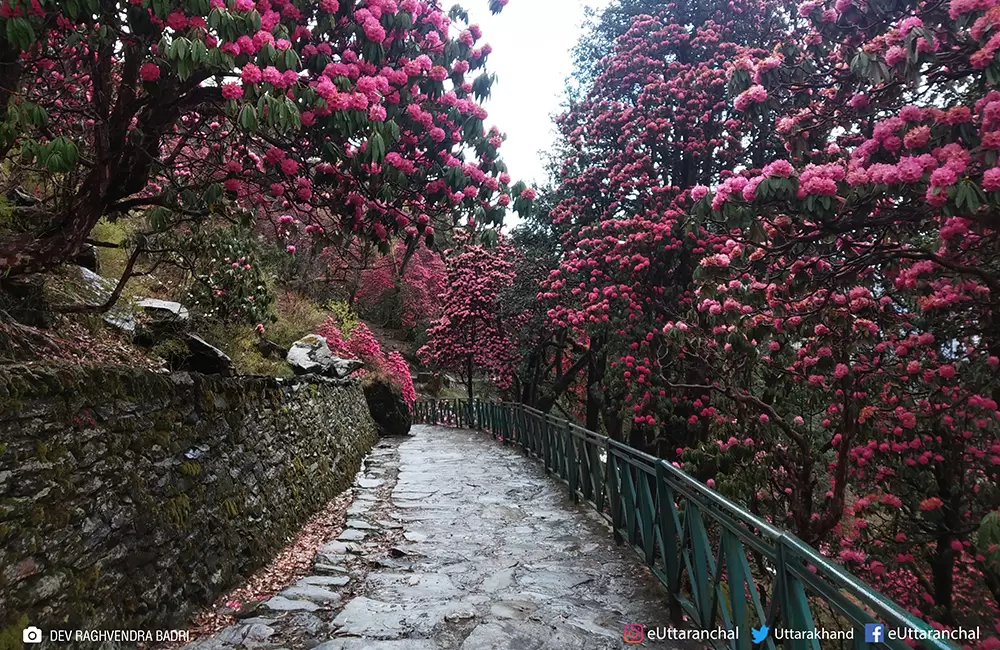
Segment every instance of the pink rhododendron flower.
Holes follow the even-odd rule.
[[[143,63],[140,67],[139,75],[142,80],[146,82],[150,82],[158,80],[160,76],[160,67],[153,63]]]

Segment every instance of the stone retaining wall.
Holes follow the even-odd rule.
[[[21,629],[28,623],[47,629],[165,629],[182,627],[190,615],[263,565],[316,510],[349,485],[377,436],[360,385],[321,379],[225,378],[182,373],[162,375],[126,368],[13,366],[0,369],[0,649],[21,647]]]

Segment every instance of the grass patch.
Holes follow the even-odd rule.
[[[206,324],[198,329],[207,341],[220,349],[231,358],[240,374],[288,377],[294,375],[291,366],[283,359],[266,359],[257,348],[258,335],[252,326],[239,324]]]
[[[165,360],[170,368],[177,368],[190,354],[189,349],[187,344],[175,338],[167,338],[154,345],[149,352]]]
[[[295,342],[307,334],[314,333],[330,314],[316,303],[310,299],[298,293],[289,291],[279,296],[276,305],[276,321],[267,327],[266,336],[273,341],[285,348],[289,348]]]
[[[139,230],[143,217],[118,218],[112,222],[103,217],[92,230],[89,238],[100,242],[118,245],[119,247],[96,246],[101,276],[109,280],[113,285],[117,283],[124,272],[131,254],[134,248],[130,245],[135,234]],[[125,304],[136,298],[154,296],[159,297],[162,292],[157,290],[160,281],[154,276],[139,276],[130,278],[125,285],[119,304]],[[145,257],[141,257],[134,271],[141,271],[149,262]],[[178,299],[171,296],[165,296],[166,299]]]
[[[118,219],[112,222],[103,217],[93,228],[90,235],[91,239],[105,243],[119,245],[120,247],[114,248],[99,246],[97,252],[102,275],[111,278],[120,278],[123,273],[129,257],[129,253],[124,245],[134,234],[136,230],[136,224],[130,219]]]

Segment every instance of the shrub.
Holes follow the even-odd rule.
[[[342,300],[335,300],[327,303],[327,308],[333,315],[342,333],[349,336],[354,328],[358,325],[359,321],[357,314],[353,311],[348,303]]]
[[[360,359],[365,363],[365,369],[360,372],[367,379],[370,375],[383,376],[401,388],[405,401],[411,405],[416,399],[416,393],[412,380],[410,368],[402,354],[396,351],[390,352],[387,356],[383,352],[379,342],[369,327],[364,322],[358,322],[352,331],[352,336],[346,337],[334,319],[330,316],[315,333],[326,338],[331,351],[336,355]]]
[[[315,331],[327,319],[327,314],[314,302],[307,297],[293,291],[289,291],[280,295],[277,300],[275,319],[266,329],[268,338],[287,348],[300,338]]]
[[[193,261],[193,280],[188,295],[189,305],[211,320],[255,324],[271,320],[274,297],[269,285],[267,269],[259,264],[261,256],[260,247],[249,231],[234,226],[216,229],[192,231],[189,236],[179,238],[176,244],[181,253]]]
[[[417,396],[412,379],[410,367],[403,356],[397,351],[393,351],[387,356],[386,369],[388,377],[401,388],[404,399],[408,405],[412,405],[416,400]]]
[[[164,360],[170,368],[176,368],[188,357],[190,352],[188,346],[183,342],[175,338],[167,338],[154,345],[150,350],[152,354]]]

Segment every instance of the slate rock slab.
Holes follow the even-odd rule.
[[[212,345],[197,335],[189,334],[185,337],[191,354],[185,362],[185,370],[207,374],[216,374],[226,377],[233,377],[237,375],[236,367],[232,359],[218,348]]]
[[[292,367],[295,374],[318,374],[342,380],[363,367],[363,362],[355,359],[342,359],[333,355],[325,338],[315,334],[310,334],[295,342],[287,353],[286,360]]]
[[[282,591],[279,596],[291,600],[310,601],[316,603],[327,603],[336,602],[341,599],[340,595],[320,586],[314,585],[297,583],[297,584]]]
[[[266,607],[276,611],[315,611],[319,609],[319,606],[312,602],[305,600],[292,599],[279,595],[268,600],[265,604]]]

